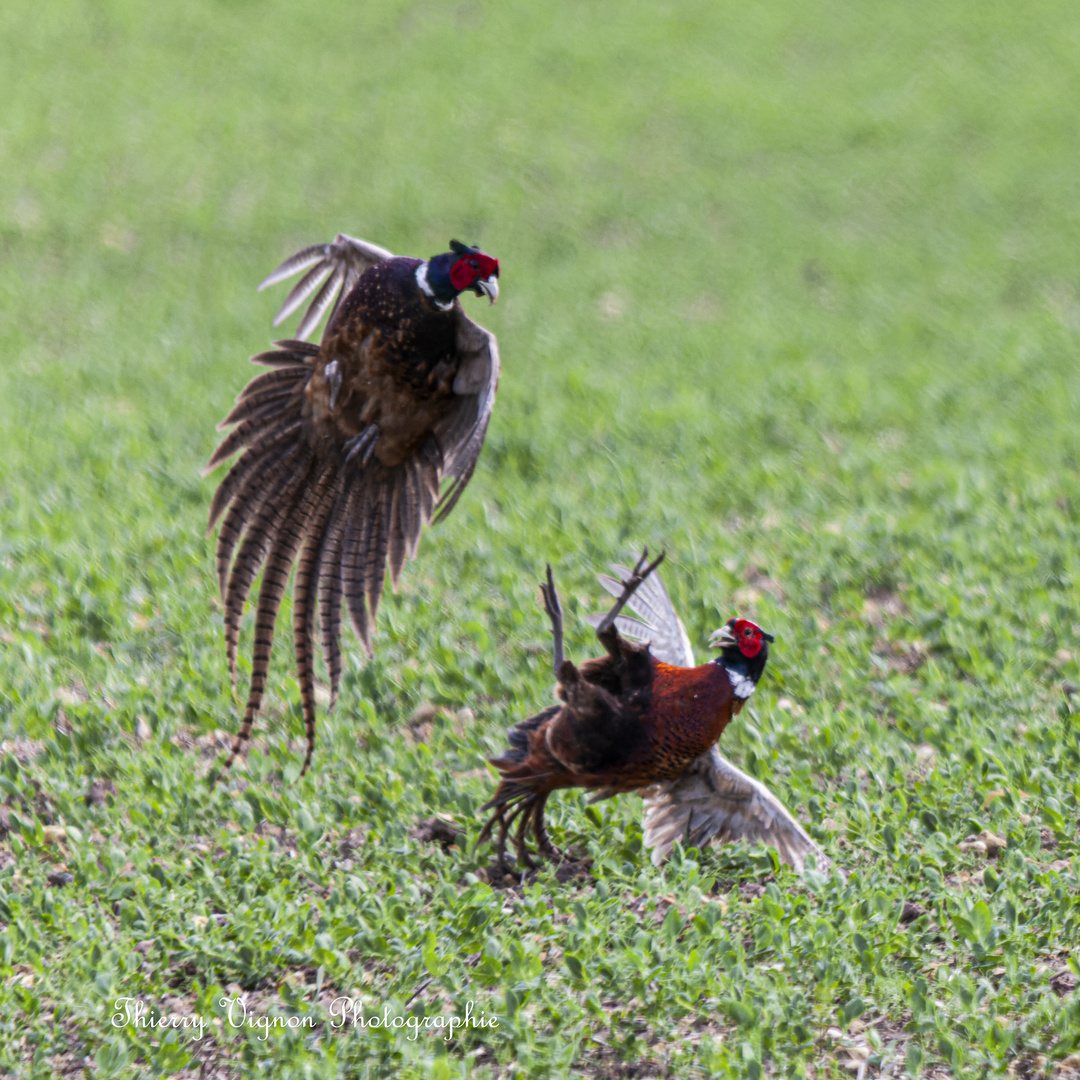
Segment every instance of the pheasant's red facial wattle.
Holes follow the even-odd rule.
[[[744,619],[735,620],[732,632],[738,646],[743,655],[749,659],[756,657],[761,651],[765,638],[764,634],[756,624]]]
[[[479,282],[499,277],[499,260],[479,251],[474,251],[460,257],[450,269],[450,282],[456,290],[461,291],[472,288]]]

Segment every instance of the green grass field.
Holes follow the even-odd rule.
[[[1080,620],[1080,12],[1065,0],[801,4],[506,3],[64,0],[0,5],[0,796],[0,1073],[16,1076],[563,1077],[749,1077],[1080,1076],[1078,871]],[[343,700],[319,733],[315,776],[296,782],[303,735],[286,605],[257,747],[229,790],[209,791],[205,777],[238,719],[226,669],[201,468],[282,296],[253,290],[285,254],[343,230],[406,254],[435,255],[454,235],[501,258],[501,303],[465,307],[499,336],[504,376],[478,475],[450,521],[427,534],[397,596],[384,601],[372,663],[349,634]],[[491,888],[475,836],[506,726],[550,701],[549,633],[535,596],[544,561],[554,562],[568,610],[571,658],[597,649],[580,616],[601,606],[593,573],[646,543],[669,552],[664,574],[696,647],[736,610],[776,633],[771,663],[752,705],[723,736],[725,753],[776,789],[848,875],[781,871],[765,849],[682,850],[659,871],[642,855],[639,798],[590,806],[576,793],[552,800],[554,841],[593,858],[592,878]],[[328,1005],[337,994],[361,999],[370,1016],[484,1014],[499,1025],[456,1032],[332,1028]],[[119,997],[207,1021],[203,1036],[113,1023]],[[293,1015],[315,1027],[232,1027],[219,1000],[240,993],[263,1023]],[[449,851],[410,834],[435,814],[460,827]],[[997,861],[958,845],[986,829],[1008,841]]]

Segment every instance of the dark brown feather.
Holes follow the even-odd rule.
[[[299,404],[303,388],[302,382],[299,386],[287,386],[275,390],[271,389],[249,397],[241,397],[219,427],[247,421],[259,421],[280,414],[293,403]]]
[[[254,377],[237,396],[236,402],[245,401],[258,394],[262,394],[268,391],[287,387],[291,388],[305,384],[314,369],[309,364],[292,364],[288,366],[275,369]]]
[[[415,558],[421,530],[419,483],[418,464],[414,459],[407,463],[401,492],[399,509],[401,530],[405,543],[405,555],[409,558]]]
[[[342,615],[342,541],[354,499],[351,491],[339,495],[331,518],[326,528],[320,551],[317,573],[318,581],[318,602],[321,637],[330,681],[331,707],[336,703],[342,668],[340,638]]]
[[[309,359],[275,349],[254,355],[250,359],[251,363],[272,368],[283,371],[298,370],[303,370],[305,365],[310,363]]]
[[[364,570],[365,589],[370,619],[375,619],[384,587],[389,540],[390,517],[393,499],[393,477],[383,474],[371,480],[370,514],[366,539]]]
[[[405,466],[400,466],[396,471],[393,484],[388,526],[389,536],[388,556],[391,579],[395,591],[406,556],[406,547],[402,524],[402,504],[407,473]]]
[[[353,626],[368,652],[372,653],[370,630],[365,598],[365,554],[367,538],[372,526],[370,504],[372,500],[372,492],[369,484],[361,483],[356,485],[353,512],[344,536],[341,569],[341,578],[347,609]]]
[[[280,455],[271,455],[269,461],[258,455],[252,456],[252,468],[245,476],[230,502],[228,511],[219,530],[216,554],[216,563],[220,594],[225,597],[229,566],[235,549],[248,525],[288,481],[295,470],[297,459],[302,456],[302,445],[291,443],[284,446]]]
[[[319,352],[319,346],[307,341],[291,339],[274,341],[275,349],[254,355],[250,359],[250,363],[271,367],[279,367],[310,364]]]
[[[214,453],[204,472],[211,471],[238,451],[252,443],[265,440],[294,431],[299,432],[302,424],[302,417],[288,413],[277,422],[271,425],[266,425],[258,421],[247,421],[237,426],[222,442]]]
[[[239,628],[245,603],[255,578],[293,507],[298,492],[309,479],[310,473],[311,453],[300,454],[295,466],[286,477],[264,501],[261,509],[247,527],[239,550],[228,575],[225,598],[225,618],[226,650],[230,673],[234,677]]]
[[[259,459],[254,455],[245,455],[236,460],[220,483],[212,498],[208,516],[207,535],[212,532],[216,523],[257,466]],[[282,453],[288,452],[288,447],[284,447]]]
[[[337,475],[336,466],[330,465],[317,482],[308,511],[308,520],[304,526],[303,541],[297,563],[293,589],[293,628],[298,677],[307,743],[307,749],[302,773],[308,768],[313,753],[315,726],[313,626],[317,591],[318,562],[325,528],[333,509]]]
[[[318,482],[304,486],[305,476],[292,485],[274,524],[272,540],[266,558],[257,604],[250,687],[241,730],[234,741],[225,769],[229,768],[249,738],[254,719],[260,710],[266,684],[278,610],[287,584],[291,566],[303,537],[303,526],[311,512],[320,490]],[[240,605],[242,610],[246,589]]]

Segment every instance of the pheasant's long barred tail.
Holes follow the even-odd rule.
[[[234,688],[241,622],[245,605],[261,569],[250,686],[242,724],[225,765],[227,771],[248,741],[265,692],[276,619],[294,561],[296,565],[292,614],[298,677],[307,743],[303,772],[311,765],[315,734],[314,639],[317,611],[333,706],[338,696],[342,667],[340,639],[342,603],[367,651],[371,653],[371,635],[388,564],[395,587],[406,559],[415,557],[422,528],[430,523],[439,500],[443,460],[437,441],[431,437],[414,458],[392,468],[356,457],[344,460],[338,448],[320,445],[303,430],[305,392],[318,348],[304,342],[288,341],[252,360],[275,369],[254,379],[242,393],[225,423],[235,425],[210,460],[211,469],[242,448],[243,454],[222,480],[211,505],[209,529],[222,519],[216,553],[218,580],[224,602],[227,661]]]
[[[312,643],[317,594],[317,578],[319,571],[319,555],[335,499],[340,490],[341,473],[332,465],[321,477],[315,499],[315,508],[310,519],[310,526],[305,532],[295,574],[293,596],[293,631],[307,746],[303,770],[309,766],[314,746],[315,714],[314,683],[314,654]]]

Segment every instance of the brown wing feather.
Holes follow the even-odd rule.
[[[211,471],[238,451],[255,443],[261,443],[274,437],[292,432],[299,432],[303,418],[288,411],[283,415],[279,415],[272,424],[266,425],[259,421],[248,420],[238,425],[222,442],[212,456],[204,470],[204,474]]]
[[[451,483],[439,501],[436,522],[444,520],[456,504],[472,476],[480,454],[493,408],[500,370],[498,347],[494,336],[465,317],[462,312],[459,319],[457,347],[462,359],[454,384],[455,403],[445,420],[437,427],[435,433],[443,458],[445,474],[451,478]]]
[[[254,422],[277,415],[289,405],[291,399],[297,396],[303,389],[302,384],[299,388],[288,386],[265,390],[259,393],[241,397],[230,412],[220,424],[218,429],[242,422]]]
[[[289,294],[274,320],[275,327],[291,314],[316,287],[322,276],[329,274],[338,284],[339,290],[327,327],[331,324],[342,298],[348,294],[361,275],[373,266],[392,257],[392,253],[376,245],[339,233],[332,243],[307,248],[286,260],[259,285],[259,291],[278,283],[309,267],[314,267]],[[328,302],[321,294],[311,304],[298,329],[298,338],[304,338],[317,324]]]
[[[284,388],[293,388],[304,385],[312,370],[311,365],[290,364],[259,375],[250,380],[237,397],[236,402],[245,401],[258,394],[263,394],[272,390]],[[219,427],[228,426],[223,422]]]

